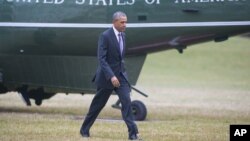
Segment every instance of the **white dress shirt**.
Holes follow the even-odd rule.
[[[117,40],[119,44],[119,34],[120,32],[116,30],[116,29],[113,25],[113,29],[117,39]]]

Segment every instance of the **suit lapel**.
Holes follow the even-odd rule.
[[[116,37],[115,33],[111,27],[111,34],[112,38],[111,36],[112,40],[113,44],[114,42],[114,47],[117,51],[117,53],[121,54],[120,51],[120,49],[118,41]]]

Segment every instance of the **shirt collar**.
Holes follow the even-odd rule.
[[[113,25],[113,29],[116,36],[118,36],[119,32],[120,33]]]
[[[120,33],[113,25],[113,29],[118,42],[119,42],[119,38],[118,34]]]

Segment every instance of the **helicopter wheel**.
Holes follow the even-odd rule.
[[[131,105],[133,114],[134,115],[134,119],[137,121],[141,121],[145,120],[147,115],[147,111],[146,107],[143,102],[137,100],[133,100],[135,101],[132,101]]]

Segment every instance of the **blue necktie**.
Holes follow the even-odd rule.
[[[118,35],[119,39],[119,44],[120,50],[121,56],[123,51],[124,46],[123,42],[122,35],[120,32]]]

